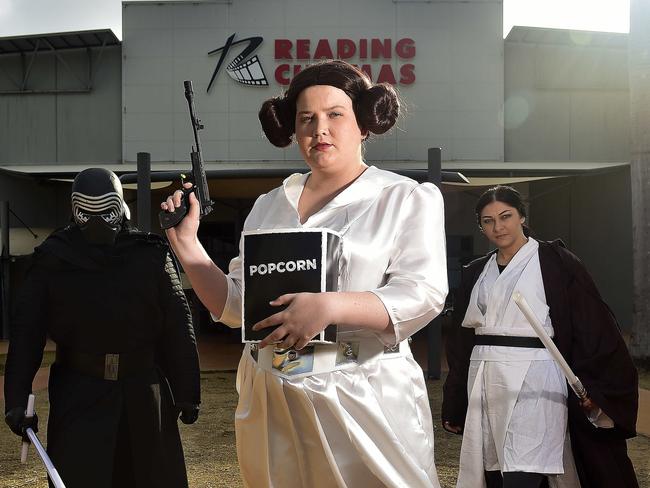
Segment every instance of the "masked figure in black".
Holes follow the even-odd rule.
[[[24,414],[33,378],[41,362],[47,335],[57,344],[56,360],[51,367],[49,385],[48,451],[67,488],[187,487],[187,476],[177,423],[178,415],[187,424],[197,421],[200,400],[200,384],[198,358],[190,311],[167,243],[157,236],[139,232],[128,226],[129,212],[123,198],[121,185],[115,174],[104,169],[92,168],[79,173],[73,184],[71,197],[74,224],[54,233],[35,251],[29,272],[16,303],[6,367],[5,386],[6,422],[16,434],[22,435],[27,426],[37,427],[37,420],[26,421]]]

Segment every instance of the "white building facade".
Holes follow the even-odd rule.
[[[501,110],[504,90],[503,71],[502,4],[494,1],[461,1],[431,2],[384,0],[327,1],[270,0],[266,1],[235,0],[220,2],[124,2],[123,7],[123,160],[135,162],[137,151],[151,152],[153,162],[187,162],[191,133],[188,128],[186,104],[183,94],[183,80],[193,80],[197,107],[207,129],[201,134],[205,160],[233,163],[267,160],[274,162],[299,161],[297,148],[277,149],[264,140],[256,114],[265,99],[281,94],[296,70],[320,59],[340,57],[366,70],[374,82],[387,82],[397,86],[407,110],[393,132],[368,144],[366,158],[373,163],[394,165],[414,161],[426,161],[427,147],[443,147],[443,160],[502,161],[504,142]],[[255,48],[242,59],[237,57],[250,47]],[[224,51],[223,63],[216,69]]]
[[[221,266],[235,251],[237,233],[254,197],[281,182],[281,178],[257,180],[249,176],[261,169],[305,169],[297,148],[277,149],[265,139],[256,114],[264,100],[281,94],[296,71],[319,60],[339,56],[368,72],[374,82],[394,83],[403,101],[404,111],[396,127],[388,135],[376,136],[366,145],[366,162],[390,170],[426,169],[428,148],[442,148],[442,170],[462,172],[472,184],[461,186],[443,185],[451,285],[458,284],[460,263],[489,250],[475,223],[474,203],[488,184],[513,183],[529,200],[529,223],[541,239],[562,238],[584,261],[625,329],[630,326],[632,302],[631,223],[629,184],[629,137],[626,35],[515,27],[506,39],[502,38],[502,1],[487,0],[209,0],[163,1],[123,1],[123,38],[121,44],[110,31],[0,38],[0,115],[0,172],[0,197],[16,215],[7,216],[12,256],[30,252],[51,230],[69,222],[69,180],[84,167],[104,166],[120,174],[135,172],[138,152],[151,153],[151,171],[188,170],[193,139],[183,87],[185,79],[193,82],[197,112],[206,128],[200,133],[207,170],[240,170],[239,180],[210,179],[210,187],[218,207],[202,224],[204,244]],[[160,181],[152,191],[150,220],[155,223],[158,203],[174,188]],[[127,200],[136,202],[135,192],[127,189]],[[24,226],[37,230],[35,240]],[[141,218],[132,204],[135,223]],[[613,238],[604,240],[603,228]],[[76,37],[85,41],[76,47]]]

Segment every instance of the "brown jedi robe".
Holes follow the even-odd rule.
[[[554,341],[574,372],[581,380],[591,398],[615,423],[614,429],[598,429],[591,424],[580,407],[576,396],[571,391],[568,398],[569,428],[573,453],[582,488],[639,487],[633,467],[627,455],[626,439],[634,436],[638,405],[638,377],[614,316],[601,297],[592,279],[579,259],[565,248],[560,240],[549,242],[539,241],[539,258],[546,298],[555,333]],[[454,327],[447,339],[446,350],[450,371],[443,388],[442,420],[458,426],[464,425],[467,408],[467,383],[469,360],[474,343],[474,329],[461,327],[472,289],[490,255],[472,262],[463,269],[462,283],[457,293],[454,308]]]

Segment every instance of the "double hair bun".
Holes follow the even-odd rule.
[[[353,106],[360,130],[376,134],[386,133],[395,123],[399,115],[400,103],[397,93],[391,85],[385,83],[381,83],[362,90],[353,102]],[[292,142],[292,137],[295,131],[295,100],[293,104],[285,95],[267,99],[263,104],[258,115],[263,129],[269,141],[274,145],[281,148],[289,146]]]

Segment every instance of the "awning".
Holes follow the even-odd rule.
[[[613,171],[629,165],[628,161],[608,162],[502,162],[480,161],[443,161],[443,192],[460,191],[480,187],[527,182],[543,179],[564,177]],[[280,185],[283,179],[295,172],[306,172],[306,166],[300,161],[249,161],[245,162],[210,162],[205,164],[211,196],[217,199],[252,199]],[[89,167],[104,167],[121,175],[125,188],[132,199],[137,188],[136,163],[116,164],[86,163],[69,164],[15,165],[0,165],[0,178],[4,175],[16,178],[31,178],[71,182],[78,172]],[[152,198],[159,198],[170,190],[166,188],[175,183],[181,173],[188,173],[189,163],[152,163]],[[37,235],[36,239],[27,229],[12,228],[11,237],[12,254],[29,253],[52,229],[32,229]],[[414,161],[390,161],[376,164],[380,167],[394,171],[424,182],[427,177],[427,163]],[[464,175],[468,183],[459,183],[458,175]]]
[[[119,45],[121,42],[110,29],[100,29],[98,30],[76,31],[57,33],[50,33],[4,37],[0,37],[0,55],[8,54],[29,53],[33,53],[39,51],[50,51]]]
[[[211,192],[224,198],[254,198],[281,184],[284,179],[294,173],[303,173],[309,170],[302,161],[293,161],[249,160],[232,162],[208,162],[204,164]],[[70,181],[82,170],[91,167],[101,166],[118,174],[126,190],[135,190],[137,186],[137,163],[116,164],[82,163],[74,164],[0,165],[0,173],[4,172],[16,177],[30,177],[64,181]],[[181,175],[190,175],[190,163],[160,163],[152,162],[151,167],[152,191],[165,188],[180,180]],[[428,176],[426,163],[402,162],[392,162],[376,165],[382,168],[391,170],[419,181],[426,181]],[[457,171],[448,171],[443,168],[442,175],[443,184],[452,183],[467,184],[467,179]]]
[[[509,184],[590,173],[608,172],[629,165],[629,161],[586,162],[566,161],[511,162],[489,161],[442,161],[442,183],[446,186],[460,188]],[[295,172],[306,172],[307,168],[302,161],[247,160],[222,162],[218,161],[205,162],[205,167],[211,191],[225,198],[252,198],[280,184],[283,179]],[[116,163],[105,164],[93,162],[89,163],[23,165],[0,165],[0,173],[5,172],[14,176],[33,177],[60,180],[71,180],[83,169],[100,166],[115,172],[121,179],[126,189],[135,189],[137,180],[137,164],[132,162],[122,164]],[[189,174],[190,166],[188,162],[152,162],[152,191],[162,189],[179,180],[181,174]],[[422,181],[427,181],[427,161],[373,161],[376,166]]]

